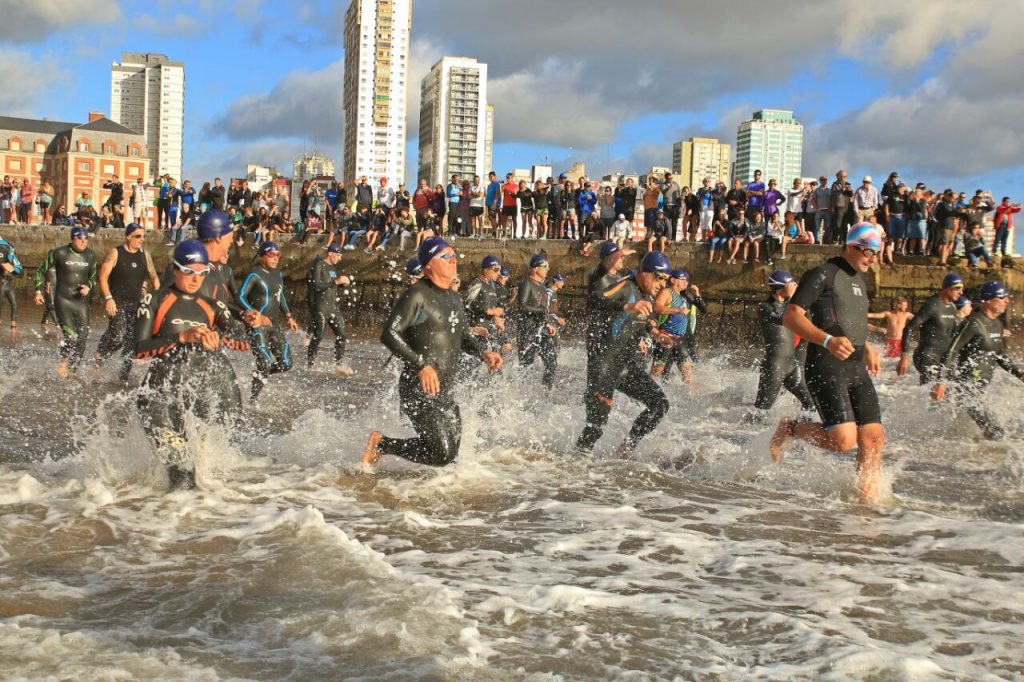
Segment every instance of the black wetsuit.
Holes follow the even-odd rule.
[[[913,364],[920,374],[920,384],[933,383],[939,379],[943,360],[957,328],[956,309],[954,303],[944,303],[938,295],[927,299],[912,319],[907,322],[902,335],[902,354],[910,354],[913,332],[920,328],[920,341],[913,353]]]
[[[257,311],[271,321],[271,326],[250,327],[250,343],[255,362],[252,386],[252,399],[256,399],[261,391],[266,379],[270,375],[290,370],[291,364],[290,349],[282,327],[282,316],[290,313],[284,290],[283,276],[279,269],[270,270],[260,265],[256,265],[243,282],[238,299],[243,309]]]
[[[36,274],[36,290],[41,292],[51,271],[53,279],[51,289],[53,293],[55,313],[63,335],[60,351],[61,358],[66,359],[68,370],[74,372],[84,355],[89,331],[89,298],[95,285],[97,271],[95,254],[89,247],[79,253],[69,244],[50,251]],[[90,288],[89,295],[83,296],[80,290],[82,284]]]
[[[804,365],[807,349],[807,342],[802,340],[798,346],[795,342],[795,334],[782,324],[789,299],[779,300],[772,296],[760,304],[758,310],[760,326],[765,346],[765,355],[761,363],[759,383],[755,406],[762,410],[769,410],[774,404],[783,386],[797,398],[804,410],[814,410],[814,404],[804,377]]]
[[[399,394],[402,412],[409,418],[418,436],[411,439],[381,438],[378,448],[382,454],[399,456],[413,462],[434,466],[450,464],[458,455],[462,429],[460,412],[453,396],[454,382],[462,352],[479,356],[485,349],[478,338],[470,334],[462,300],[457,293],[440,288],[425,278],[411,286],[399,296],[384,327],[382,343],[405,364],[399,380]],[[418,372],[428,364],[436,370],[441,391],[433,397],[423,393]]]
[[[186,439],[185,418],[188,412],[203,420],[214,418],[224,423],[241,410],[241,396],[233,369],[222,350],[208,351],[200,344],[181,344],[178,334],[198,326],[206,326],[222,334],[223,345],[236,350],[247,350],[242,327],[230,315],[225,305],[199,295],[187,295],[172,287],[164,287],[143,299],[137,315],[134,344],[137,359],[153,359],[143,380],[137,402],[144,428],[167,463],[172,486],[191,487],[194,483],[194,464],[183,451]]]
[[[309,367],[313,366],[321,342],[328,327],[333,331],[335,338],[335,363],[339,365],[343,361],[346,349],[347,338],[345,332],[345,321],[340,309],[340,301],[339,288],[335,281],[339,276],[336,265],[331,265],[321,258],[316,258],[307,275],[307,302],[310,314],[308,333],[310,340],[307,353],[307,363]]]
[[[505,306],[505,302],[499,301],[495,284],[480,278],[476,278],[467,286],[464,298],[464,303],[470,327],[486,327],[489,333],[487,346],[495,351],[500,349],[499,334],[494,317],[488,314],[486,310]]]
[[[511,344],[512,334],[515,328],[515,320],[506,316],[505,323],[505,330],[496,334],[494,346],[499,349],[507,343]],[[509,306],[511,293],[509,287],[494,281],[494,285],[495,296],[499,306],[507,310]]]
[[[587,318],[586,341],[587,365],[587,394],[591,394],[594,389],[594,378],[592,373],[598,366],[597,357],[599,349],[605,345],[604,339],[615,316],[616,311],[607,309],[603,305],[601,294],[623,279],[621,275],[609,273],[602,263],[587,274],[587,295],[585,302]]]
[[[238,293],[235,287],[232,267],[218,263],[211,263],[211,270],[204,280],[198,293],[202,296],[223,304],[234,318],[241,320],[242,309],[239,304]],[[160,277],[160,288],[170,287],[174,285],[175,266],[170,262]]]
[[[123,359],[119,374],[122,381],[127,381],[134,358],[134,348],[136,317],[141,304],[142,286],[148,279],[147,257],[144,251],[140,249],[134,253],[129,253],[123,245],[117,247],[117,260],[108,278],[108,286],[113,300],[117,307],[116,315],[110,319],[107,329],[101,338],[97,349],[98,361],[103,362],[118,351],[122,351]]]
[[[599,288],[601,283],[612,278],[600,266],[591,275],[591,291],[588,297],[588,311],[600,320],[600,326],[595,325],[593,317],[588,322],[588,380],[584,400],[587,423],[577,442],[578,449],[589,451],[601,436],[610,413],[616,389],[642,403],[646,408],[634,421],[625,443],[629,447],[635,447],[640,440],[654,429],[668,411],[669,404],[660,387],[649,376],[639,347],[641,341],[649,334],[649,322],[638,318],[637,314],[623,312],[623,307],[645,297],[632,279],[621,280],[604,289]]]
[[[837,360],[826,348],[812,344],[808,349],[806,368],[806,383],[826,429],[852,422],[860,426],[881,422],[880,408],[875,388],[864,364],[869,302],[866,279],[843,258],[837,257],[803,275],[790,303],[804,309],[815,326],[834,337],[848,337],[856,350],[847,360]]]
[[[549,334],[547,328],[549,324],[558,328],[551,318],[551,303],[554,293],[542,284],[527,278],[519,286],[516,315],[518,352],[519,361],[524,366],[531,366],[539,353],[544,367],[542,378],[543,385],[550,389],[553,385],[554,376],[557,366],[557,337]]]
[[[8,303],[11,315],[10,319],[12,324],[16,322],[17,314],[17,305],[13,278],[22,274],[23,268],[15,253],[14,247],[7,241],[0,239],[0,264],[8,263],[14,268],[10,273],[0,270],[0,318],[2,318],[4,300]]]
[[[944,362],[947,376],[954,382],[954,395],[965,405],[967,413],[982,429],[987,439],[998,439],[1004,435],[1004,430],[995,417],[986,409],[983,397],[992,379],[996,368],[1000,367],[1018,379],[1024,378],[1024,369],[1008,357],[1003,333],[1004,325],[1000,319],[991,319],[978,309],[971,314],[957,333],[949,348]]]
[[[697,315],[698,311],[701,315],[707,314],[708,309],[707,304],[701,296],[694,295],[691,288],[687,288],[682,293],[683,298],[690,304],[690,310],[691,322],[689,331],[686,336],[686,351],[692,363],[696,364],[700,362],[699,350],[696,335],[700,317]]]

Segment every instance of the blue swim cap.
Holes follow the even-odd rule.
[[[565,282],[564,278],[561,274],[557,274],[553,276],[552,281],[555,282]]]
[[[82,238],[88,239],[90,235],[88,229],[81,226],[71,227],[70,233],[71,239]]]
[[[987,301],[993,298],[999,298],[1003,299],[1008,297],[1009,293],[1007,288],[1003,283],[996,281],[988,281],[983,284],[979,292],[979,297],[982,302]]]
[[[500,274],[501,277],[509,277],[510,275],[510,271],[508,267],[506,266],[502,266],[499,274]]]
[[[410,276],[415,277],[422,275],[423,269],[422,265],[417,257],[414,257],[407,262],[405,269],[406,273]]]
[[[216,209],[212,209],[202,214],[196,224],[196,230],[198,239],[203,240],[211,240],[233,232],[233,227],[230,218],[227,213]]]
[[[950,288],[958,285],[962,286],[964,283],[962,276],[956,273],[950,273],[945,276],[942,282],[942,289]]]
[[[546,255],[542,254],[535,254],[531,259],[529,264],[530,268],[535,268],[539,267],[544,264],[548,263],[548,259]]]
[[[960,296],[955,302],[955,306],[957,310],[960,310],[967,306],[971,304],[971,301],[965,296]]]
[[[125,228],[125,237],[129,236],[135,232],[144,229],[138,224],[133,222],[128,224]]]
[[[199,241],[195,239],[191,239],[180,242],[173,251],[173,264],[180,269],[187,267],[192,268],[198,266],[209,266],[209,260],[207,251],[204,245]]]
[[[423,241],[418,248],[417,256],[424,269],[429,263],[432,258],[446,249],[450,246],[447,241],[440,237],[432,237]]]
[[[328,253],[335,253],[339,254],[343,252],[343,246],[337,243],[333,243],[327,249]]]
[[[665,253],[657,251],[651,251],[644,256],[641,262],[641,272],[648,273],[668,273],[672,270],[670,261],[668,257]]]
[[[601,259],[607,258],[607,257],[616,253],[620,250],[619,246],[613,241],[609,241],[602,244],[599,252]]]
[[[795,280],[792,274],[786,271],[776,270],[769,275],[768,282],[769,287],[774,290],[783,288],[784,287]]]
[[[625,274],[626,279],[632,279],[636,277],[637,273],[638,272],[634,269],[628,269]]]
[[[483,258],[481,265],[481,269],[489,269],[497,266],[501,267],[501,263],[497,256],[492,255],[488,255]]]
[[[846,246],[854,246],[871,249],[878,251],[882,250],[882,242],[876,227],[870,223],[866,222],[862,222],[850,227],[846,242]]]
[[[260,245],[258,253],[260,257],[267,255],[268,253],[275,252],[279,253],[280,249],[278,245],[271,241],[265,241]]]
[[[688,272],[682,270],[676,269],[669,274],[672,279],[685,279],[686,281],[690,281],[690,276]]]

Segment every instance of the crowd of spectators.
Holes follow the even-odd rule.
[[[290,197],[280,188],[253,191],[246,180],[205,182],[197,191],[190,181],[163,176],[150,183],[139,179],[126,187],[115,175],[101,184],[110,194],[98,208],[86,190],[75,198],[71,215],[59,201],[54,210],[54,189],[44,178],[38,188],[5,175],[0,186],[2,222],[30,224],[38,214],[42,224],[122,227],[131,221],[166,232],[168,246],[185,239],[197,216],[209,209],[225,210],[254,241],[279,240],[290,233],[300,246],[311,240],[372,254],[382,250],[396,237],[402,249],[437,233],[449,238],[561,239],[578,241],[581,255],[589,255],[594,242],[608,240],[623,243],[640,237],[634,225],[642,222],[647,250],[664,250],[669,242],[707,242],[709,262],[730,264],[785,259],[791,244],[841,244],[850,226],[863,220],[877,224],[887,236],[883,262],[892,263],[897,256],[931,256],[944,265],[955,254],[966,256],[970,267],[993,264],[1008,252],[1013,217],[1022,207],[1005,196],[998,203],[989,191],[977,190],[972,197],[947,189],[938,193],[917,182],[911,189],[894,171],[879,189],[867,175],[856,188],[841,169],[832,181],[824,175],[814,182],[796,178],[785,191],[773,177],[765,182],[759,169],[749,183],[734,179],[731,189],[706,177],[697,189],[679,185],[670,173],[648,176],[642,188],[629,178],[602,184],[582,178],[574,182],[565,175],[527,182],[508,174],[502,182],[493,171],[486,179],[453,175],[447,185],[430,186],[423,179],[411,194],[403,183],[393,188],[386,177],[373,185],[364,176],[349,190],[343,182],[331,182],[325,191],[318,182],[304,181],[298,193],[297,219],[292,217]],[[992,241],[982,238],[987,215],[992,214]],[[155,225],[147,225],[152,206],[156,208]]]

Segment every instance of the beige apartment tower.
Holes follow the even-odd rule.
[[[456,57],[444,57],[434,65],[422,82],[419,130],[419,156],[418,179],[427,180],[430,185],[445,184],[455,173],[470,181],[475,174],[484,178],[489,169],[486,162],[487,134],[487,65],[472,58]]]
[[[384,176],[394,188],[405,180],[406,119],[412,0],[352,0],[346,13],[344,31],[344,73],[343,102],[345,117],[343,180],[350,185],[365,175],[374,186]]]
[[[694,190],[702,186],[703,179],[708,176],[714,184],[720,181],[729,184],[731,157],[731,144],[721,143],[717,138],[706,138],[692,137],[688,140],[676,143],[673,148],[673,158],[672,171],[681,187],[687,186]]]

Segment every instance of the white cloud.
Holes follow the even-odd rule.
[[[118,3],[112,0],[1,0],[0,5],[0,41],[21,44],[42,41],[52,33],[74,27],[90,27],[101,24],[111,24],[122,19],[121,11]]]
[[[244,176],[247,164],[256,164],[274,167],[283,175],[290,177],[293,169],[293,162],[303,152],[303,146],[300,142],[282,141],[271,141],[248,144],[232,145],[228,154],[218,153],[218,150],[201,149],[203,161],[199,163],[189,163],[185,170],[185,177],[198,186],[217,177],[225,179]]]
[[[212,29],[211,25],[202,21],[192,14],[179,13],[170,17],[156,16],[149,14],[138,15],[132,21],[137,30],[165,37],[196,35],[208,32]]]
[[[54,88],[70,83],[70,76],[52,59],[35,60],[27,51],[0,48],[0,111],[12,116],[34,117],[39,115],[39,106],[45,95]]]

